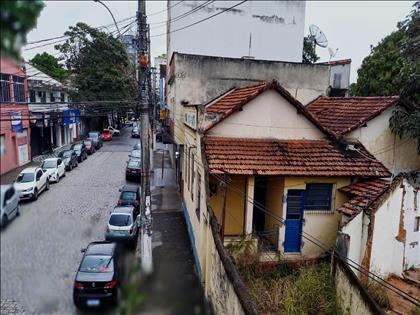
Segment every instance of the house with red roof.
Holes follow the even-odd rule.
[[[390,119],[395,109],[411,110],[411,106],[397,96],[381,97],[333,97],[321,96],[316,99],[307,105],[308,110],[322,125],[337,137],[350,141],[358,141],[363,144],[366,149],[380,161],[395,175],[401,172],[408,172],[420,169],[420,162],[419,145],[415,139],[405,137],[401,138],[390,131],[389,124]]]
[[[262,259],[271,259],[279,253],[287,259],[303,259],[320,257],[335,245],[337,233],[343,213],[336,211],[350,199],[341,189],[360,180],[388,178],[391,174],[387,168],[371,154],[360,142],[339,140],[333,132],[322,125],[312,113],[276,81],[272,80],[231,89],[205,104],[189,106],[185,113],[185,141],[182,164],[183,176],[183,200],[184,210],[198,267],[203,273],[204,282],[207,262],[206,247],[209,208],[213,211],[220,225],[222,238],[226,244],[246,238],[255,242],[264,253]]]

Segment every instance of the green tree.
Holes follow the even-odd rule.
[[[119,40],[110,35],[91,27],[84,23],[77,23],[76,26],[70,26],[68,31],[64,33],[69,37],[64,44],[59,44],[54,47],[62,53],[67,69],[71,70],[72,76],[71,80],[76,90],[71,94],[73,101],[100,101],[133,100],[136,94],[134,75],[134,69],[130,66],[129,58],[123,45]],[[116,110],[122,113],[123,109],[117,102],[101,109],[108,110]],[[93,106],[85,109],[94,111]]]
[[[59,81],[64,81],[70,78],[70,72],[66,69],[65,69],[63,65],[59,63],[60,59],[53,56],[45,52],[41,54],[36,54],[30,61],[31,64],[43,72],[47,74],[55,79]]]
[[[39,0],[26,1],[20,0],[10,1],[12,0],[2,0],[0,3],[0,19],[1,43],[0,50],[1,54],[16,58],[20,58],[20,49],[22,45],[26,43],[26,34],[36,26],[37,19],[44,6],[43,2]]]
[[[398,109],[396,110],[390,120],[390,127],[393,132],[401,137],[406,136],[419,139],[420,143],[420,69],[420,0],[414,4],[414,8],[404,21],[398,23],[397,30],[387,36],[376,46],[371,48],[371,52],[363,61],[361,66],[358,70],[358,78],[356,83],[351,85],[350,90],[350,95],[355,96],[380,96],[399,95],[404,99],[410,102],[413,106],[412,110]]]
[[[304,37],[303,46],[302,62],[305,63],[314,63],[320,59],[318,55],[316,53],[314,44],[312,40],[307,37]]]

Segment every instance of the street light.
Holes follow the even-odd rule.
[[[117,30],[119,34],[119,37],[121,37],[121,34],[119,29],[118,24],[117,24],[113,14],[106,4],[99,0],[94,0],[92,1],[97,2],[103,5],[108,11],[112,17],[113,20]]]

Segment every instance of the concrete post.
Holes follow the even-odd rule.
[[[253,203],[254,197],[255,181],[255,177],[251,176],[247,178],[246,200],[245,223],[245,235],[249,235],[252,234],[253,218]]]

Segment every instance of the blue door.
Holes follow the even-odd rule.
[[[301,238],[303,217],[304,201],[304,190],[288,190],[287,199],[286,217],[285,226],[286,226],[285,233],[284,250],[287,254],[287,252],[301,252]]]

